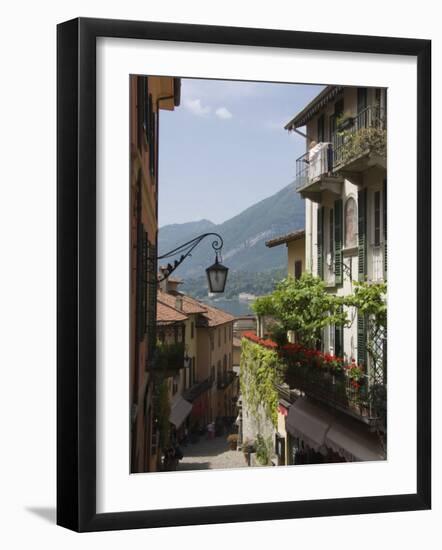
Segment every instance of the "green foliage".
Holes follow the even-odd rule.
[[[247,404],[249,411],[258,421],[261,407],[264,413],[272,422],[276,427],[277,419],[278,393],[275,385],[281,382],[284,368],[277,353],[273,350],[265,348],[246,339],[242,339],[240,367],[240,380],[241,392]]]
[[[347,316],[342,307],[344,299],[327,292],[325,284],[320,278],[304,272],[299,279],[289,277],[281,281],[271,295],[256,300],[253,306],[255,312],[259,311],[263,314],[275,316],[285,331],[295,331],[298,342],[308,347],[315,347],[316,341],[320,338],[322,329],[331,324],[345,325],[349,322]]]
[[[369,151],[381,157],[386,158],[387,135],[386,130],[373,127],[368,128],[363,128],[355,132],[351,131],[352,130],[339,132],[339,134],[343,139],[343,144],[340,150],[340,161],[344,163],[356,158]]]
[[[280,347],[284,346],[288,342],[287,331],[281,324],[277,323],[276,323],[271,326],[270,333],[271,339]]]
[[[265,295],[267,296],[262,296],[258,298],[252,303],[251,307],[255,314],[260,317],[265,316],[270,316],[275,314],[276,312],[274,304],[272,295]]]
[[[184,343],[180,342],[167,343],[157,342],[155,353],[155,368],[164,371],[170,368],[182,368],[184,364]]]
[[[264,465],[271,465],[272,447],[272,438],[270,437],[265,438],[261,435],[259,433],[256,437],[256,458],[259,464]]]
[[[346,297],[346,304],[356,307],[361,314],[364,314],[374,321],[375,325],[379,327],[386,327],[387,319],[387,306],[386,299],[387,287],[386,283],[378,283],[354,282],[355,290],[353,295]]]

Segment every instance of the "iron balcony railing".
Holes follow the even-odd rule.
[[[373,385],[366,374],[358,381],[353,380],[344,373],[334,374],[323,368],[312,366],[290,366],[286,374],[286,381],[291,388],[295,388],[308,395],[331,406],[369,423],[373,423],[380,415],[378,399],[382,389],[379,384]]]
[[[372,105],[363,109],[354,117],[346,120],[337,130],[332,137],[333,163],[333,167],[338,166],[347,159],[348,153],[348,145],[353,136],[362,130],[371,129],[386,130],[386,118],[384,109],[376,105]]]
[[[309,178],[308,175],[309,174],[308,169],[309,164],[308,157],[309,156],[308,152],[300,156],[296,161],[296,188],[298,189],[305,186],[307,183]]]
[[[321,176],[332,173],[332,164],[333,156],[331,147],[331,143],[319,143],[310,150],[299,157],[296,161],[296,188],[299,189],[314,181],[318,180]]]

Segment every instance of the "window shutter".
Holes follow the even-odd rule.
[[[381,204],[380,206],[381,199],[381,194],[378,190],[374,194],[374,246],[379,247],[381,243],[381,234],[380,230],[381,216]]]
[[[324,211],[324,207],[318,207],[317,214],[317,273],[319,278],[323,279],[323,252],[324,254],[323,247],[323,231]]]
[[[388,180],[384,179],[383,190],[383,225],[384,257],[383,266],[384,276],[384,280],[387,281],[387,181]]]
[[[341,325],[335,324],[335,339],[334,354],[337,356],[342,356],[343,344],[343,326]],[[341,313],[342,313],[343,307],[342,305],[340,308]]]
[[[366,322],[365,315],[358,313],[357,322],[357,359],[358,365],[365,367],[366,363]]]
[[[334,262],[335,284],[342,284],[343,280],[342,265],[342,245],[343,225],[342,221],[343,213],[343,204],[342,199],[337,199],[334,203]]]
[[[359,281],[365,281],[367,273],[367,222],[366,218],[367,202],[367,190],[365,189],[358,192],[358,277]]]

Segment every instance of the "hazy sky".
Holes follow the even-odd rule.
[[[323,86],[212,80],[181,79],[181,104],[172,112],[160,111],[159,225],[199,220],[205,218],[217,223],[225,221],[251,205],[283,188],[295,179],[295,159],[304,151],[306,141],[295,133],[284,130],[284,125],[316,95],[320,92]]]

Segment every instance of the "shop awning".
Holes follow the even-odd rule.
[[[177,428],[179,428],[190,413],[192,409],[192,404],[185,400],[183,397],[179,396],[172,404],[169,418],[169,422]]]
[[[385,458],[385,454],[380,444],[379,439],[375,433],[368,432],[368,430],[360,427],[356,421],[349,419],[340,419],[339,421],[335,421],[326,434],[325,445],[330,448],[349,461],[367,461],[382,460]]]
[[[286,418],[286,429],[290,434],[303,440],[308,446],[317,451],[324,445],[326,434],[332,424],[333,418],[326,410],[305,398],[301,397],[290,407],[289,412]]]
[[[340,413],[335,413],[327,407],[311,401],[305,397],[301,397],[290,407],[288,416],[286,418],[286,430],[292,435],[301,439],[307,445],[316,451],[324,451],[326,447],[334,451],[349,461],[369,461],[385,459],[385,453],[380,444],[379,439],[376,434],[369,431],[367,426],[357,420]]]

